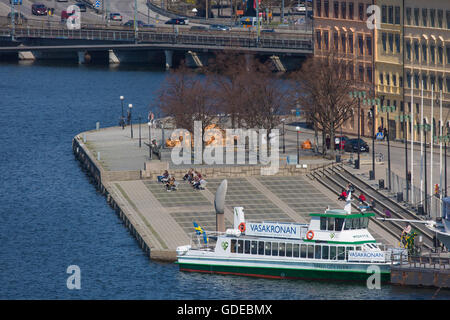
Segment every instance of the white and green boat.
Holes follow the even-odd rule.
[[[389,281],[391,265],[407,258],[406,250],[398,248],[388,248],[375,240],[368,230],[369,218],[376,214],[363,212],[351,213],[351,195],[349,195],[345,209],[329,209],[322,213],[312,213],[310,224],[284,223],[264,221],[260,222],[245,221],[243,207],[234,207],[234,228],[221,232],[204,232],[207,234],[192,234],[191,244],[177,248],[177,261],[181,271],[186,271],[240,275],[270,278],[294,278],[330,280],[367,280],[374,270],[379,270],[382,281]]]

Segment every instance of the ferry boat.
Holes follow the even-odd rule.
[[[351,213],[351,194],[349,195],[344,209],[328,209],[321,213],[310,213],[311,220],[308,224],[273,222],[267,221],[257,222],[245,221],[244,208],[234,207],[234,228],[221,232],[206,232],[202,234],[192,233],[191,244],[177,247],[177,262],[181,271],[185,271],[226,274],[273,278],[292,278],[330,280],[353,280],[366,281],[375,270],[380,273],[382,282],[390,281],[390,268],[393,263],[397,264],[407,259],[407,250],[400,248],[389,248],[377,242],[368,231],[369,218],[375,216],[375,213],[365,212]]]

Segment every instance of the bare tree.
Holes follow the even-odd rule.
[[[332,52],[324,57],[314,57],[307,59],[300,70],[291,76],[295,83],[296,92],[299,92],[296,98],[300,104],[308,120],[312,122],[316,131],[321,130],[323,142],[327,133],[330,137],[331,141],[334,141],[336,130],[351,116],[353,108],[357,102],[349,97],[349,93],[354,88],[356,84],[352,77],[347,77],[347,65],[353,62],[340,57],[335,53]],[[325,143],[323,143],[323,153],[325,153]]]

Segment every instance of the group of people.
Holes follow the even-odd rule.
[[[375,207],[375,203],[374,199],[370,199],[369,204],[370,205],[364,205],[367,200],[366,196],[362,193],[359,194],[358,200],[360,205],[360,209],[374,209]],[[341,194],[339,195],[338,200],[346,201],[347,197],[350,192],[353,193],[355,190],[354,186],[350,183],[349,185],[348,183],[347,189],[348,190],[344,189],[341,190]]]
[[[191,183],[194,189],[203,190],[206,185],[206,181],[202,175],[201,174],[201,173],[191,168],[185,175],[182,179]]]
[[[158,181],[159,182],[164,183],[166,187],[166,190],[170,192],[171,191],[176,191],[177,189],[177,183],[174,176],[170,175],[168,171],[166,169],[162,175],[157,177]]]

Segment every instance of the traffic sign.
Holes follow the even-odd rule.
[[[100,7],[101,3],[101,1],[100,0],[96,0],[95,3],[95,7],[98,8]]]

